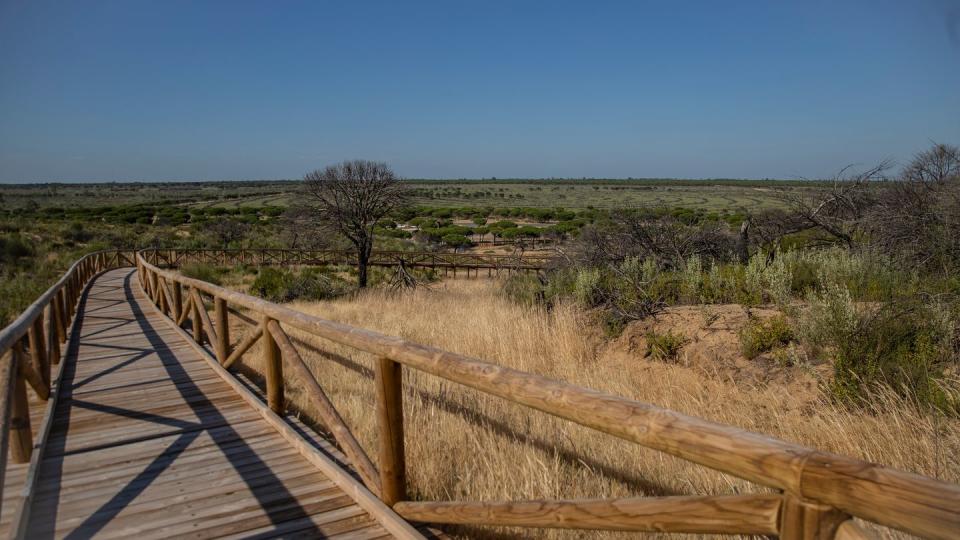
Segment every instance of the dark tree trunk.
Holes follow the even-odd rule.
[[[737,244],[738,256],[742,264],[747,264],[749,261],[749,228],[751,223],[749,218],[742,223]]]
[[[358,246],[358,288],[365,288],[368,283],[368,270],[369,260],[372,250],[372,241],[368,241]]]

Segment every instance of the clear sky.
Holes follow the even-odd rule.
[[[872,164],[885,158],[903,162],[933,141],[960,144],[960,2],[949,0],[755,2],[357,1],[76,1],[0,0],[0,182],[50,181],[199,180],[293,178],[333,162],[355,158],[385,160],[406,177],[823,177],[850,163]]]

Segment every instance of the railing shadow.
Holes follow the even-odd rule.
[[[270,469],[270,465],[261,460],[233,429],[216,407],[204,408],[200,403],[187,399],[190,394],[203,393],[189,377],[166,342],[160,338],[149,319],[143,311],[131,285],[135,272],[129,272],[124,280],[124,290],[135,317],[154,350],[162,357],[173,358],[174,362],[164,362],[169,378],[183,381],[175,385],[178,391],[204,425],[227,426],[226,429],[208,432],[228,460],[234,465],[234,469],[243,479],[251,493],[258,501],[262,509],[274,525],[293,520],[306,520],[310,515],[296,500],[283,483]],[[253,456],[252,461],[245,461],[242,467],[235,461],[235,455],[244,455],[246,460]],[[317,531],[315,527],[300,532]],[[225,446],[227,442],[231,443],[229,447]]]
[[[453,402],[419,388],[405,385],[404,391],[415,396],[424,402],[450,414],[458,416],[472,425],[486,429],[499,436],[528,445],[540,451],[559,458],[564,464],[579,467],[586,467],[606,478],[641,489],[644,494],[651,496],[668,496],[688,494],[669,487],[660,482],[651,480],[611,466],[573,450],[558,448],[556,441],[537,437],[461,403]],[[371,381],[375,378],[374,370],[339,354],[325,350],[302,338],[291,336],[291,340],[306,349]]]
[[[297,534],[320,535],[310,520],[310,515],[271,468],[231,425],[229,421],[193,380],[142,308],[141,301],[130,283],[134,272],[128,272],[117,286],[132,310],[132,315],[149,345],[138,349],[128,348],[133,358],[118,364],[125,367],[142,358],[155,354],[167,375],[166,380],[174,380],[177,392],[196,418],[187,420],[97,403],[92,398],[74,399],[71,392],[76,374],[78,355],[88,298],[85,294],[81,298],[64,369],[62,385],[66,391],[56,410],[58,426],[69,425],[71,412],[76,408],[148,422],[162,428],[158,431],[120,441],[112,441],[108,446],[164,437],[176,437],[164,448],[158,449],[155,457],[141,470],[67,534],[65,538],[89,538],[97,535],[126,509],[186,451],[194,441],[206,434],[230,464],[271,524],[275,526],[292,521],[298,522]],[[54,530],[61,496],[64,462],[67,457],[93,450],[101,446],[70,450],[67,446],[70,439],[65,432],[49,439],[41,477],[47,487],[43,499],[33,506],[31,516],[31,538],[49,538],[63,533]]]

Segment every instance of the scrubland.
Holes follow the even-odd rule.
[[[519,303],[502,295],[502,282],[483,280],[446,280],[426,288],[403,291],[376,289],[325,302],[295,302],[289,305],[302,312],[374,330],[516,368],[829,451],[849,455],[952,482],[960,482],[960,421],[888,391],[878,390],[866,406],[845,406],[820,389],[824,372],[805,364],[788,366],[757,358],[755,369],[776,364],[779,377],[739,376],[723,358],[748,362],[735,339],[716,344],[715,350],[726,350],[715,365],[703,357],[691,358],[656,359],[631,343],[630,335],[644,335],[639,327],[628,326],[620,338],[610,339],[589,312],[571,303],[545,307]],[[764,488],[421,373],[404,370],[406,450],[411,496],[425,500],[489,500],[746,493]],[[289,330],[307,344],[299,347],[308,365],[371,456],[377,455],[371,356]],[[457,529],[456,534],[567,538],[595,534],[574,531]],[[310,414],[297,383],[288,379],[288,400]],[[249,368],[258,369],[257,353],[246,355]],[[704,320],[717,319],[705,310]],[[669,312],[660,318],[669,326]],[[810,382],[801,389],[795,381]]]

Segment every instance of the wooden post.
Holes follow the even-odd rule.
[[[66,323],[63,314],[63,291],[61,288],[52,299],[51,304],[53,308],[52,312],[54,317],[56,334],[58,339],[58,343],[65,343],[66,339]]]
[[[73,300],[74,300],[74,274],[67,280],[65,287],[66,292],[65,296],[66,316],[67,322],[72,321],[74,306]]]
[[[55,302],[51,300],[46,309],[48,315],[45,320],[44,333],[45,339],[47,346],[47,377],[49,382],[51,377],[50,366],[59,363],[60,355],[60,343],[57,336],[56,325],[57,327],[55,314],[56,306]]]
[[[176,281],[171,281],[172,285],[174,317],[173,316],[174,321],[179,321],[183,310],[182,290],[180,283]]]
[[[0,357],[0,492],[2,492],[5,482],[6,462],[8,454],[12,400],[17,369],[16,362],[17,358],[12,349]],[[2,510],[2,497],[0,497],[0,510]]]
[[[839,525],[851,516],[835,508],[811,501],[806,501],[788,493],[784,493],[781,515],[779,536],[781,540],[832,540]]]
[[[263,357],[265,366],[268,406],[276,413],[282,415],[284,411],[284,390],[282,360],[279,347],[268,327],[272,319],[265,317],[263,321],[263,331],[262,335],[263,345]]]
[[[161,306],[161,301],[162,295],[160,289],[160,279],[158,273],[155,272],[151,274],[151,291],[153,299],[155,305]],[[161,309],[162,312],[162,306]]]
[[[199,295],[197,294],[192,303],[193,308],[192,319],[192,327],[194,339],[198,344],[203,345],[204,341],[202,327],[202,322],[200,314],[200,309],[205,309],[203,305],[198,305]],[[191,287],[191,294],[193,294],[193,290]]]
[[[157,305],[162,314],[169,316],[171,312],[171,306],[169,306],[163,291],[163,287],[165,282],[164,278],[158,276],[157,283],[157,289],[156,293],[157,299]]]
[[[402,366],[388,358],[379,358],[376,366],[377,412],[379,428],[379,466],[382,491],[381,497],[388,507],[406,499],[403,410],[402,397]]]
[[[44,320],[43,311],[41,311],[28,331],[28,336],[32,367],[35,371],[42,379],[43,384],[49,387],[50,381],[50,373],[45,344],[43,337],[43,328]]]
[[[229,353],[229,342],[230,344],[228,313],[226,302],[223,298],[215,297],[215,320],[217,340],[216,351],[218,361],[222,364],[226,361]]]
[[[25,381],[21,375],[16,374],[16,380],[14,385],[13,400],[11,407],[10,428],[11,432],[10,449],[11,457],[15,463],[26,463],[30,461],[33,445]],[[23,362],[24,358],[18,358],[17,363]],[[14,356],[19,356],[15,351]]]

